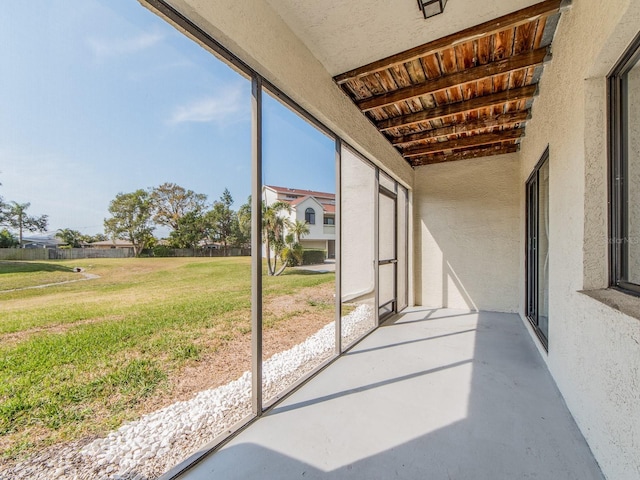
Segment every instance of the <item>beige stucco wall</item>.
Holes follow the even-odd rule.
[[[578,292],[583,289],[607,287],[607,159],[606,76],[640,28],[640,1],[577,0],[562,16],[553,45],[553,61],[546,66],[520,155],[521,167],[519,179],[520,211],[524,213],[525,181],[548,144],[550,149],[550,278],[549,353],[541,352],[565,399],[604,473],[611,480],[640,479],[640,322]],[[520,251],[520,292],[524,291],[524,250]],[[525,224],[523,215],[520,225],[520,237],[524,238]],[[520,312],[524,310],[524,295],[520,294]]]
[[[412,187],[413,171],[400,155],[379,133],[371,123],[333,81],[331,76],[323,66],[311,53],[265,0],[238,1],[234,0],[169,0],[171,5],[214,38],[336,133],[379,166],[387,170],[408,187]]]
[[[414,241],[416,246],[415,279],[416,304],[428,306],[514,312],[518,310],[518,265],[521,240],[519,233],[519,179],[520,169],[516,153],[479,159],[454,162],[421,167],[416,170],[414,198]]]

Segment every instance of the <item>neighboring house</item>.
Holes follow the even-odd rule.
[[[330,193],[266,185],[263,189],[263,198],[268,206],[277,201],[288,203],[292,208],[288,218],[292,222],[298,221],[306,222],[309,228],[309,233],[302,238],[300,242],[305,249],[321,249],[327,251],[327,258],[335,258],[335,194]]]
[[[134,244],[128,241],[119,239],[112,239],[110,240],[100,241],[89,244],[89,248],[107,249],[124,248],[134,248]]]
[[[22,248],[57,248],[62,245],[65,243],[54,236],[37,236],[29,237],[23,236],[23,241]]]

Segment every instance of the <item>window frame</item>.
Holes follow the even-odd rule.
[[[540,193],[539,173],[544,164],[550,162],[549,147],[548,145],[525,183],[525,236],[525,315],[545,351],[549,351],[548,325],[546,334],[540,327],[539,304],[539,261]]]
[[[629,242],[626,236],[628,221],[628,209],[627,202],[629,185],[626,181],[628,155],[627,148],[628,132],[626,116],[627,110],[627,93],[624,78],[627,73],[640,62],[640,34],[639,32],[607,77],[609,134],[608,148],[609,204],[609,286],[640,297],[640,284],[628,282],[628,264],[627,257]]]
[[[311,225],[315,225],[316,214],[315,210],[311,207],[307,207],[305,210],[305,221],[306,223]]]

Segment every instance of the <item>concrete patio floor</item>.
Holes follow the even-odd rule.
[[[392,319],[233,440],[180,477],[184,480],[225,479],[370,479],[499,480],[503,479],[586,480],[604,478],[518,315],[415,307]]]

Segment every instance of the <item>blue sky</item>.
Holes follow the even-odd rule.
[[[133,0],[3,0],[0,28],[0,194],[6,200],[31,203],[30,213],[50,215],[49,232],[68,227],[90,234],[102,232],[109,202],[117,194],[172,181],[216,200],[227,186],[238,208],[250,194],[250,82]],[[264,183],[315,190],[334,191],[335,179],[333,142],[274,100],[265,95],[264,128]]]

